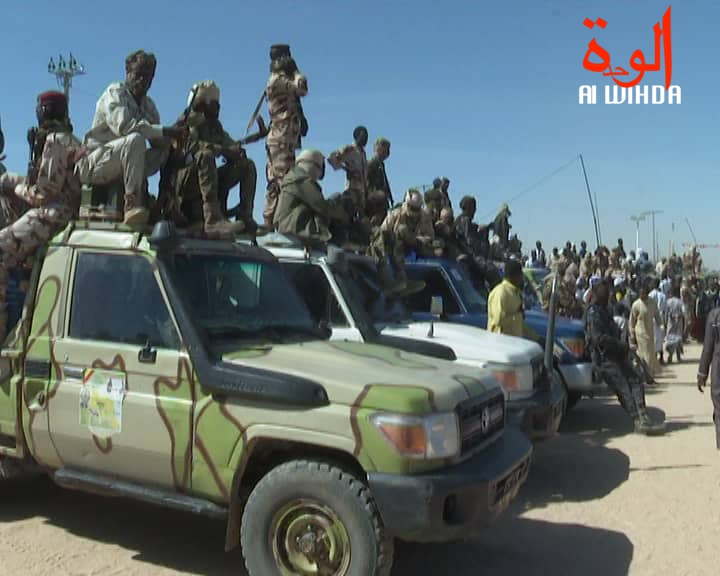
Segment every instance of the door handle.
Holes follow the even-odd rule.
[[[138,351],[138,362],[146,364],[152,364],[156,363],[157,355],[157,350],[153,349],[148,341],[144,347]]]

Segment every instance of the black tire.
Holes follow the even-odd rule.
[[[295,503],[300,507],[315,503],[332,512],[341,523],[349,541],[349,564],[343,576],[389,576],[393,559],[393,541],[385,532],[381,518],[368,487],[353,474],[327,463],[315,461],[297,460],[280,465],[264,476],[254,488],[244,508],[241,527],[241,544],[247,570],[250,576],[269,576],[281,573],[275,558],[273,542],[278,540],[281,526],[274,526],[278,517],[288,507],[293,507]]]
[[[567,407],[567,411],[568,411],[575,407],[579,403],[582,398],[582,393],[575,391],[569,391],[568,394]]]

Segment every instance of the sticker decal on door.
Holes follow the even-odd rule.
[[[105,439],[122,431],[122,414],[125,391],[125,374],[121,372],[93,369],[85,369],[83,377],[83,385],[80,392],[79,404],[80,412],[80,425],[85,426],[98,438]]]

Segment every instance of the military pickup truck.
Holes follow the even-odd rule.
[[[473,283],[465,268],[459,262],[438,258],[411,258],[406,261],[407,276],[412,280],[425,282],[425,289],[406,299],[406,304],[411,310],[416,320],[429,320],[429,306],[433,297],[442,297],[444,304],[444,318],[450,322],[486,328],[488,319],[486,299]],[[560,317],[556,319],[554,346],[554,354],[558,361],[558,368],[568,392],[568,408],[574,406],[583,395],[591,395],[604,389],[604,384],[594,382],[592,365],[584,349],[584,328],[580,321]],[[535,333],[543,346],[549,320],[548,315],[539,310],[526,310],[525,319],[526,326]]]
[[[78,222],[59,234],[36,259],[20,318],[2,347],[0,363],[0,478],[41,471],[65,488],[136,499],[222,519],[227,523],[226,549],[241,545],[250,576],[309,574],[366,576],[390,573],[395,538],[411,541],[445,541],[470,537],[501,515],[527,478],[533,447],[520,432],[505,427],[505,398],[494,377],[484,378],[460,365],[374,345],[326,341],[327,332],[318,326],[270,253],[253,245],[182,237],[164,222],[148,235],[116,225]]]
[[[506,395],[509,423],[519,428],[532,440],[543,440],[556,435],[564,412],[565,392],[559,378],[544,369],[543,352],[538,344],[519,338],[494,334],[478,328],[441,321],[424,322],[412,320],[411,313],[398,298],[389,298],[383,293],[375,265],[370,258],[331,247],[307,251],[291,238],[278,234],[261,237],[259,242],[276,256],[303,298],[314,318],[332,328],[332,340],[375,343],[437,357],[439,353],[431,347],[448,347],[458,362],[476,370],[476,374],[491,373],[502,383]]]

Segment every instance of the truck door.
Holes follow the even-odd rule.
[[[62,377],[55,397],[49,406],[50,435],[65,466],[130,479],[141,479],[166,487],[184,487],[190,476],[192,420],[194,383],[187,352],[182,349],[178,331],[156,271],[147,257],[132,253],[77,251],[74,258],[71,292],[67,305],[64,330],[55,345],[56,357],[62,368]]]

